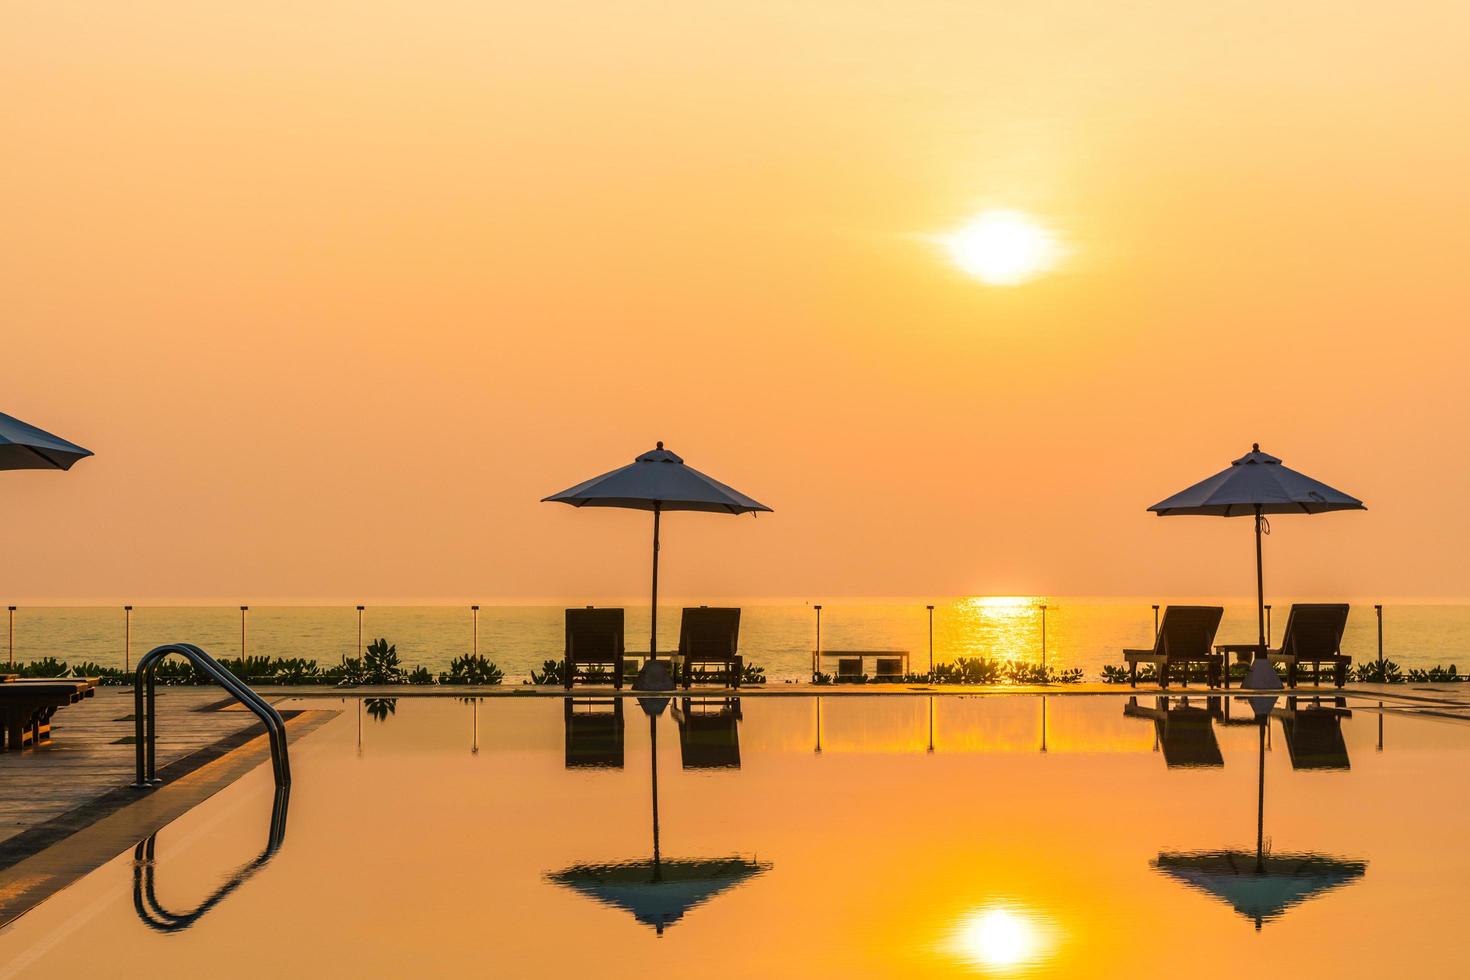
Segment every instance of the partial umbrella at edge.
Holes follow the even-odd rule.
[[[43,469],[69,470],[77,461],[93,455],[91,451],[6,414],[0,412],[0,470]]]
[[[666,449],[660,440],[655,449],[638,456],[634,462],[544,498],[542,502],[560,502],[576,507],[610,507],[653,511],[654,525],[650,656],[657,657],[656,637],[660,516],[663,511],[697,511],[733,514],[771,512],[771,508],[685,464],[682,458]]]
[[[1160,516],[1193,515],[1229,517],[1255,516],[1256,565],[1258,592],[1258,641],[1263,657],[1266,646],[1264,614],[1264,587],[1261,542],[1263,531],[1270,532],[1265,517],[1272,514],[1315,514],[1333,511],[1366,509],[1362,501],[1283,465],[1280,459],[1260,451],[1259,444],[1253,444],[1251,452],[1233,461],[1230,467],[1148,508]]]

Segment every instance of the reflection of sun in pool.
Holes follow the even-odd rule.
[[[1033,963],[1049,954],[1049,929],[1033,915],[1017,908],[994,906],[971,913],[961,920],[954,933],[951,946],[954,953],[975,966],[998,972],[1004,972]]]

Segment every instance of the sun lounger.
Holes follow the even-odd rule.
[[[1210,687],[1220,684],[1224,658],[1211,648],[1223,611],[1223,607],[1203,606],[1168,606],[1165,610],[1154,647],[1150,649],[1124,649],[1124,656],[1129,668],[1130,684],[1136,687],[1138,664],[1143,663],[1155,665],[1161,687],[1167,687],[1171,668],[1180,668],[1186,686],[1190,666],[1198,662],[1206,665]]]
[[[579,675],[585,684],[589,679],[588,668],[608,673],[615,688],[622,689],[625,674],[624,655],[624,610],[620,608],[599,609],[590,606],[583,608],[570,608],[565,611],[564,687],[569,691]]]
[[[737,608],[715,608],[701,606],[696,608],[684,608],[682,612],[679,645],[675,663],[675,675],[687,690],[695,678],[695,670],[699,667],[701,679],[722,681],[731,688],[739,688],[744,659],[738,654],[738,636],[741,610]]]
[[[729,768],[741,768],[738,723],[742,716],[739,698],[693,699],[685,697],[674,709],[673,713],[679,727],[682,767],[686,769]]]
[[[624,726],[622,698],[578,699],[564,698],[565,768],[624,768]]]
[[[837,682],[855,682],[863,677],[862,668],[863,661],[861,657],[838,657],[836,678]]]
[[[874,679],[878,681],[899,681],[903,676],[903,660],[898,657],[878,657],[876,661]]]
[[[1286,707],[1274,709],[1271,714],[1281,721],[1293,770],[1345,770],[1351,768],[1348,752],[1341,726],[1342,718],[1351,717],[1351,711],[1345,707],[1345,698],[1333,698],[1330,705],[1321,703],[1321,698],[1312,698],[1309,703],[1292,696],[1287,698]]]
[[[1211,697],[1204,706],[1191,704],[1189,698],[1175,699],[1160,695],[1156,700],[1156,708],[1146,708],[1139,705],[1136,698],[1130,698],[1124,710],[1125,716],[1152,720],[1167,768],[1199,768],[1224,766],[1224,760],[1212,725],[1219,711]]]
[[[1280,648],[1268,652],[1269,661],[1286,667],[1288,687],[1296,687],[1299,666],[1310,664],[1314,683],[1320,684],[1323,664],[1331,665],[1336,686],[1343,687],[1352,658],[1341,653],[1340,645],[1350,607],[1345,604],[1292,604]]]
[[[17,750],[25,746],[38,744],[49,737],[51,730],[51,719],[55,711],[92,695],[95,687],[93,679],[67,678],[26,679],[19,678],[0,685],[0,736],[3,740],[0,749]]]

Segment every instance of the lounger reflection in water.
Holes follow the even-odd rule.
[[[565,768],[603,768],[622,769],[624,764],[624,715],[622,698],[579,698],[565,697],[564,702]]]
[[[1191,699],[1186,697],[1159,696],[1154,708],[1139,706],[1137,697],[1130,697],[1124,708],[1124,716],[1150,720],[1154,723],[1157,738],[1167,766],[1173,768],[1222,767],[1224,762],[1213,726],[1214,720],[1222,715],[1218,698]]]
[[[1329,699],[1288,697],[1284,708],[1276,708],[1271,713],[1282,725],[1293,770],[1346,770],[1351,767],[1342,727],[1342,719],[1351,717],[1351,710],[1346,708],[1344,698]]]
[[[673,714],[679,728],[682,767],[686,769],[740,768],[739,724],[742,717],[740,698],[700,699],[686,697],[675,704]]]

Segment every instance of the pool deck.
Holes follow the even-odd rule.
[[[133,700],[131,688],[97,688],[95,696],[56,713],[51,741],[34,748],[0,753],[0,918],[0,928],[51,895],[122,852],[268,759],[268,744],[257,718],[214,687],[159,688],[158,769],[164,784],[148,791],[134,790]],[[825,685],[770,683],[737,689],[709,687],[654,693],[600,686],[578,686],[575,697],[863,697],[1047,697],[1224,696],[1248,692],[1176,684],[1164,691],[1155,685],[975,686],[903,684]],[[1351,685],[1341,688],[1307,686],[1276,693],[1379,701],[1379,706],[1363,709],[1443,719],[1451,723],[1470,723],[1470,684]],[[307,686],[257,688],[268,700],[443,697],[464,698],[563,698],[569,693],[559,686],[399,686],[342,688]],[[292,743],[340,713],[324,704],[323,709],[283,711]]]
[[[159,688],[156,760],[161,787],[142,791],[131,788],[135,773],[133,702],[130,688],[98,688],[92,697],[56,712],[51,739],[36,747],[0,753],[0,915],[0,927],[34,905],[157,830],[270,757],[266,738],[257,718],[215,687]],[[288,741],[293,741],[340,713],[334,710],[286,711]]]

